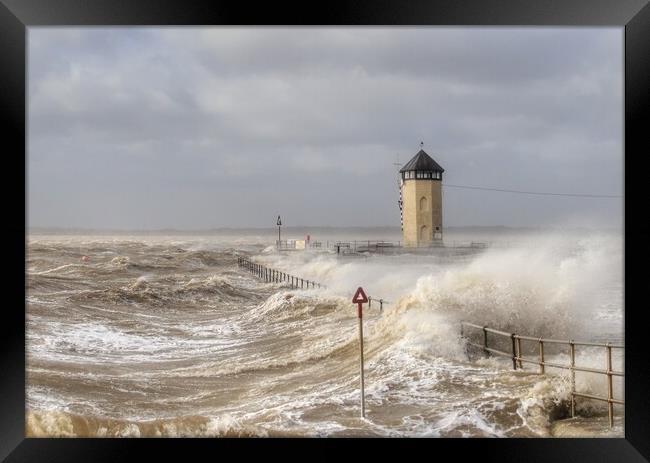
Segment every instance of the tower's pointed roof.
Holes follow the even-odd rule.
[[[423,150],[421,149],[417,154],[400,169],[400,172],[411,171],[433,171],[444,172],[444,169]]]

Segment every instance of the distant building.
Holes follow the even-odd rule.
[[[436,240],[442,240],[442,197],[441,186],[444,169],[425,152],[421,149],[415,156],[400,169],[401,179],[400,187],[402,216],[402,226],[404,246],[424,246],[432,244]]]

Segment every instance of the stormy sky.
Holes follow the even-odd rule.
[[[419,143],[445,170],[443,184],[555,193],[623,195],[623,28],[190,28],[28,28],[28,99],[27,209],[29,226],[125,229],[203,229],[221,227],[273,227],[279,213],[285,225],[338,226],[399,226],[397,170],[419,151]],[[572,226],[621,227],[623,199],[528,195],[454,188],[443,187],[443,222],[445,226]]]

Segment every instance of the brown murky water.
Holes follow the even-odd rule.
[[[570,384],[566,374],[539,376],[533,366],[514,373],[508,360],[468,355],[457,325],[460,318],[527,334],[622,340],[622,277],[614,271],[620,256],[619,242],[608,238],[562,248],[524,247],[488,250],[477,255],[375,256],[354,259],[318,252],[278,254],[261,242],[240,243],[215,237],[163,237],[49,236],[29,236],[27,270],[27,435],[41,436],[550,436],[552,421],[565,415]],[[391,302],[380,313],[375,303],[365,315],[366,420],[359,419],[357,312],[348,299],[358,284]],[[327,290],[292,290],[280,284],[262,282],[237,266],[237,255],[245,255],[276,268],[329,285]],[[604,409],[597,403],[582,402],[578,408],[589,424],[584,433],[610,435],[597,424]],[[580,388],[598,393],[605,391],[605,378],[578,377]],[[585,350],[578,360],[601,367],[599,353]],[[623,436],[620,419],[613,435]],[[592,323],[585,325],[584,313],[591,313]],[[622,382],[614,386],[622,395]]]

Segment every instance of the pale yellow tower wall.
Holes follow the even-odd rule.
[[[432,242],[436,233],[442,235],[442,205],[441,182],[437,180],[419,179],[409,179],[403,181],[402,190],[403,212],[403,239],[406,246],[428,245]],[[423,232],[422,226],[426,227]]]

